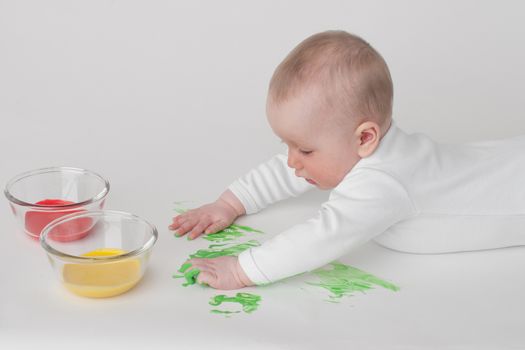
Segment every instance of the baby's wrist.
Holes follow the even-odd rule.
[[[229,190],[227,190],[219,197],[220,198],[216,201],[224,203],[226,205],[231,209],[232,209],[236,216],[237,217],[244,215],[246,212],[244,207],[237,197]]]
[[[244,287],[254,286],[255,284],[249,278],[244,271],[241,265],[240,264],[239,260],[237,257],[236,268],[236,272],[238,280],[239,280]]]

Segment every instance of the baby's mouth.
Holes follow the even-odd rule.
[[[313,185],[317,185],[318,184],[314,181],[308,178],[305,178],[305,180],[309,183]]]

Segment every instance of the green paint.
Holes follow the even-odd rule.
[[[252,247],[256,247],[260,245],[259,241],[251,240],[244,243],[226,247],[222,249],[211,248],[209,249],[203,249],[199,250],[193,254],[190,255],[190,258],[214,258],[222,256],[236,256],[242,252]]]
[[[232,241],[240,237],[245,236],[245,233],[248,232],[262,233],[264,232],[251,228],[251,227],[232,224],[228,227],[222,230],[215,233],[203,236],[203,238],[209,241],[216,242],[223,242]]]
[[[248,232],[263,233],[265,232],[256,229],[250,228],[252,227],[238,225],[234,224],[233,224],[229,226],[231,227],[230,228],[238,230],[242,230]]]
[[[182,275],[174,275],[171,277],[176,278],[185,278],[186,282],[182,285],[185,286],[192,285],[196,283],[196,279],[201,270],[197,269],[193,269],[188,271],[188,269],[193,265],[190,263],[184,263],[179,269],[178,271],[182,273]]]
[[[174,209],[178,214],[182,214],[188,211],[187,210],[187,209],[180,208],[176,208]]]
[[[184,274],[184,276],[186,280],[186,283],[182,285],[185,286],[196,284],[194,283],[198,282],[195,280],[200,272],[201,271],[197,268],[190,270]]]
[[[179,271],[185,273],[182,275],[174,275],[171,277],[176,278],[185,278],[186,282],[186,283],[183,284],[184,287],[195,284],[197,283],[196,279],[200,271],[198,268],[193,269],[186,272],[187,268],[187,267],[183,269],[183,268],[179,269]],[[184,267],[184,265],[190,265],[191,267],[191,264],[185,264],[182,266]]]
[[[209,234],[203,236],[203,239],[214,242],[221,242],[232,241],[236,239],[237,238],[244,236],[244,234],[240,231],[233,230],[228,228],[224,229],[215,233]]]
[[[227,317],[231,315],[232,314],[240,313],[240,311],[231,311],[221,310],[213,309],[209,311],[212,313],[219,314],[223,314],[227,316]]]
[[[259,246],[261,244],[256,240],[251,240],[246,242],[234,245],[230,243],[216,244],[209,245],[208,249],[200,249],[188,258],[214,258],[222,256],[236,256],[242,252],[250,248]],[[244,313],[251,313],[257,309],[261,300],[260,296],[248,293],[238,293],[232,297],[224,295],[217,295],[212,298],[209,304],[213,306],[218,306],[225,302],[238,303],[242,306]],[[245,236],[245,233],[263,233],[262,231],[246,226],[232,224],[228,227],[216,233],[203,236],[206,240],[219,243],[226,242],[231,242],[241,237]],[[177,270],[182,274],[175,274],[172,278],[183,278],[187,281],[182,286],[192,285],[197,283],[196,278],[200,272],[199,268],[191,269],[192,263],[186,262]],[[216,314],[221,314],[228,317],[241,311],[236,311],[212,309],[210,312]],[[179,214],[183,214],[189,210],[180,206],[184,202],[174,202],[177,206],[174,210]],[[175,236],[179,237],[176,233]]]
[[[222,230],[212,234],[203,235],[203,238],[209,241],[216,242],[224,242],[233,241],[238,238],[245,236],[245,233],[263,233],[262,231],[246,226],[233,224]],[[173,202],[176,206],[174,211],[180,214],[186,213],[189,209],[180,205],[188,201],[180,201],[178,202]],[[180,237],[181,235],[174,233],[175,237]],[[188,235],[187,237],[188,240],[192,240]]]
[[[356,292],[365,292],[378,286],[394,291],[400,291],[399,287],[389,282],[380,279],[373,275],[350,266],[335,261],[329,265],[333,268],[324,268],[313,271],[312,274],[320,278],[318,283],[307,282],[307,284],[323,288],[330,291],[329,302],[338,303],[342,297],[351,295]],[[264,233],[247,226],[233,224],[228,227],[216,233],[203,236],[206,240],[221,244],[210,244],[207,249],[202,249],[190,255],[190,258],[214,258],[222,256],[236,256],[247,249],[261,245],[256,239],[243,243],[232,245],[233,241],[250,233]],[[216,295],[209,301],[210,305],[217,306],[225,302],[235,302],[241,304],[244,312],[251,313],[258,308],[261,297],[250,293],[237,293],[236,296]],[[185,278],[186,282],[183,286],[193,285],[197,283],[196,279],[201,270],[197,269],[190,269],[191,263],[185,263],[179,268],[180,275],[173,275],[174,278]],[[222,314],[228,317],[241,311],[235,311],[212,309],[210,313]],[[181,215],[189,210],[178,206],[175,211]]]
[[[231,244],[229,243],[224,243],[222,244],[212,244],[207,247],[211,249],[213,248],[225,246]]]
[[[205,249],[199,250],[193,254],[190,255],[190,259],[193,258],[214,258],[222,256],[235,256],[239,254],[243,251],[252,247],[255,247],[260,245],[259,241],[252,240],[247,242],[235,245],[230,245],[225,247],[225,244],[211,245],[209,249]],[[185,278],[186,282],[182,286],[187,286],[192,285],[197,283],[196,279],[201,270],[194,268],[196,269],[187,270],[192,266],[190,262],[186,262],[177,270],[183,274],[175,274],[171,277],[176,278]],[[224,247],[222,249],[217,249],[217,247]]]
[[[184,263],[178,271],[182,273],[186,273],[185,272],[188,268],[192,266],[192,264],[190,263]]]
[[[307,282],[308,284],[321,287],[328,290],[332,294],[329,301],[333,302],[337,302],[344,296],[352,295],[355,292],[365,292],[378,286],[394,291],[400,291],[399,287],[389,282],[380,279],[370,274],[353,267],[352,267],[336,261],[330,264],[333,268],[329,270],[324,269],[320,269],[313,271],[313,274],[320,278],[320,283],[313,283]]]
[[[259,302],[261,301],[261,297],[257,295],[249,293],[237,293],[235,296],[231,297],[224,295],[217,295],[211,298],[209,304],[213,306],[218,306],[225,302],[239,303],[242,307],[245,313],[250,313],[256,310],[259,306]],[[231,311],[211,310],[212,313],[232,313]]]
[[[179,214],[182,214],[188,211],[190,209],[188,209],[181,204],[189,202],[187,201],[177,201],[179,202],[174,202],[174,203],[176,206],[174,210],[176,212]]]

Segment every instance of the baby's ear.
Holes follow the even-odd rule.
[[[379,125],[374,122],[368,121],[359,125],[356,130],[356,137],[358,141],[358,153],[361,158],[365,158],[371,155],[375,151],[378,146],[381,137]]]

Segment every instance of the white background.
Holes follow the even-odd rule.
[[[167,230],[176,200],[192,200],[193,207],[215,199],[232,180],[282,148],[265,121],[265,94],[273,69],[295,45],[311,34],[328,29],[343,29],[362,36],[381,52],[390,66],[395,86],[394,118],[402,129],[427,133],[440,141],[458,142],[499,138],[525,133],[523,102],[525,75],[525,6],[519,1],[51,1],[0,0],[0,184],[22,171],[49,166],[71,166],[88,168],[104,175],[112,184],[106,208],[130,211],[158,225],[160,235],[146,279],[135,289],[122,297],[94,301],[70,296],[56,283],[44,255],[36,243],[18,232],[5,200],[0,203],[0,273],[0,342],[21,348],[34,344],[68,348],[125,344],[129,347],[152,345],[157,347],[256,346],[317,348],[321,346],[367,348],[525,348],[525,306],[524,249],[516,248],[496,251],[438,256],[418,256],[391,252],[371,244],[345,258],[346,262],[399,284],[403,290],[394,294],[378,290],[341,304],[328,304],[312,292],[301,289],[304,283],[294,280],[254,292],[264,295],[264,303],[256,313],[226,319],[209,314],[207,301],[214,291],[182,287],[170,277],[189,253],[207,243],[175,240]],[[314,213],[326,192],[287,202],[240,221],[273,234]]]

